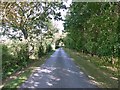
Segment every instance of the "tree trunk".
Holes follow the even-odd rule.
[[[29,59],[29,42],[26,38],[25,40],[26,46],[26,55],[27,57],[26,58],[28,62]]]

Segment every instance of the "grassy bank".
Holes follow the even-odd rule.
[[[118,88],[118,80],[117,82],[118,78],[118,69],[109,65],[110,64],[103,63],[103,62],[100,58],[96,57],[94,57],[81,53],[78,52],[73,50],[64,48],[64,49],[68,54],[71,58],[73,58],[74,61],[87,76],[88,74],[88,76],[92,82],[94,82],[98,87],[103,88]]]
[[[47,58],[51,57],[50,56],[53,52],[53,51],[49,53],[38,60],[36,60],[31,64],[27,66],[29,67],[27,67],[22,70],[17,72],[13,75],[8,78],[3,82],[3,87],[2,85],[3,88],[2,89],[8,90],[6,89],[10,90],[10,88],[18,88],[26,79],[27,81],[27,78],[35,71],[35,67],[36,68],[43,64]]]

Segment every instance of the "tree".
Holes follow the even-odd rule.
[[[117,9],[118,7],[118,3],[113,2],[109,3],[79,3],[74,2],[70,8],[69,10],[70,10],[66,18],[64,26],[67,33],[68,32],[67,38],[71,40],[69,40],[65,41],[67,46],[70,48],[76,49],[76,50],[91,54],[92,56],[96,55],[100,57],[104,56],[110,58],[111,58],[109,62],[114,63],[114,59],[113,58],[117,57],[117,49],[116,51],[118,44],[118,39],[116,29],[117,31],[118,19],[118,13]],[[68,42],[70,43],[67,43]],[[68,45],[69,44],[71,45]]]

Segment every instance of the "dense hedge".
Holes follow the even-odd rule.
[[[17,71],[25,67],[32,62],[33,62],[33,60],[29,58],[27,48],[29,48],[25,45],[27,44],[23,44],[19,43],[21,44],[13,43],[15,44],[12,44],[8,45],[10,44],[4,45],[6,44],[1,44],[2,46],[2,69],[3,73],[2,76],[4,80],[7,76],[8,76]],[[39,46],[39,49],[35,51],[37,52],[35,52],[38,56],[39,59],[41,57],[52,50],[51,46],[49,45],[48,44],[46,52],[42,52],[45,50],[43,50],[44,48]]]
[[[113,64],[117,62],[116,61],[118,56],[118,45],[119,47],[118,39],[118,35],[117,30],[119,29],[118,26],[119,25],[118,22],[119,15],[118,14],[118,3],[113,2],[109,3],[108,2],[104,3],[85,3],[75,2],[71,5],[69,13],[66,18],[64,26],[65,26],[65,29],[68,34],[66,38],[64,40],[66,47],[74,49],[78,51],[85,52],[83,53],[91,54],[92,56],[96,55],[100,57],[104,57],[108,58],[107,61]]]

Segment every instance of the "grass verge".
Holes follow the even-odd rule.
[[[72,57],[74,61],[80,68],[90,79],[93,83],[95,83],[98,87],[103,88],[118,88],[118,76],[117,76],[118,74],[118,70],[116,68],[109,66],[111,65],[106,65],[106,63],[103,63],[100,58],[96,57],[94,57],[81,53],[77,52],[77,51],[66,48],[63,49],[69,54],[70,57],[71,55],[71,59]]]
[[[19,87],[24,81],[25,83],[25,79],[26,81],[27,79],[34,71],[36,67],[38,67],[44,63],[46,59],[50,57],[50,56],[53,52],[53,51],[49,53],[38,60],[36,60],[31,64],[27,67],[23,69],[25,70],[23,70],[19,71],[13,75],[8,78],[4,83],[3,81],[2,90],[13,90],[13,87],[14,89]]]

